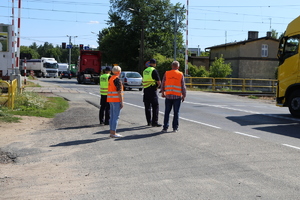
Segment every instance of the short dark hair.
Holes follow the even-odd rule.
[[[150,64],[156,64],[156,60],[152,58],[151,60],[150,58]]]

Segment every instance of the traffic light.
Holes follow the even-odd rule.
[[[62,44],[62,49],[66,49],[66,43],[64,41]]]
[[[80,44],[80,50],[83,50],[84,46],[83,44]]]

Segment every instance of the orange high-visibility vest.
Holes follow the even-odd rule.
[[[117,90],[117,88],[114,84],[114,80],[118,77],[115,75],[113,75],[109,80],[108,92],[107,97],[107,102],[121,102],[121,99],[119,98],[119,94]],[[122,92],[121,90],[122,100],[123,98],[123,88],[121,84],[121,88]]]
[[[169,70],[171,71],[167,71],[165,75],[165,83],[164,90],[166,95],[175,95],[180,96],[182,95],[181,80],[182,82],[183,73],[177,70]]]

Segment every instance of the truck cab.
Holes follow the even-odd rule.
[[[58,66],[57,61],[53,58],[48,58],[42,57],[43,66],[46,70],[45,78],[46,77],[54,77],[54,78],[58,77]]]
[[[300,117],[300,56],[299,52],[300,48],[299,44],[300,42],[300,16],[292,21],[288,26],[283,36],[280,40],[278,51],[279,66],[278,69],[278,80],[276,98],[276,102],[277,106],[288,107],[291,114],[295,117]]]

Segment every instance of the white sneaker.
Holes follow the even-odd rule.
[[[122,135],[118,134],[110,134],[110,137],[113,138],[119,138],[124,137]]]

